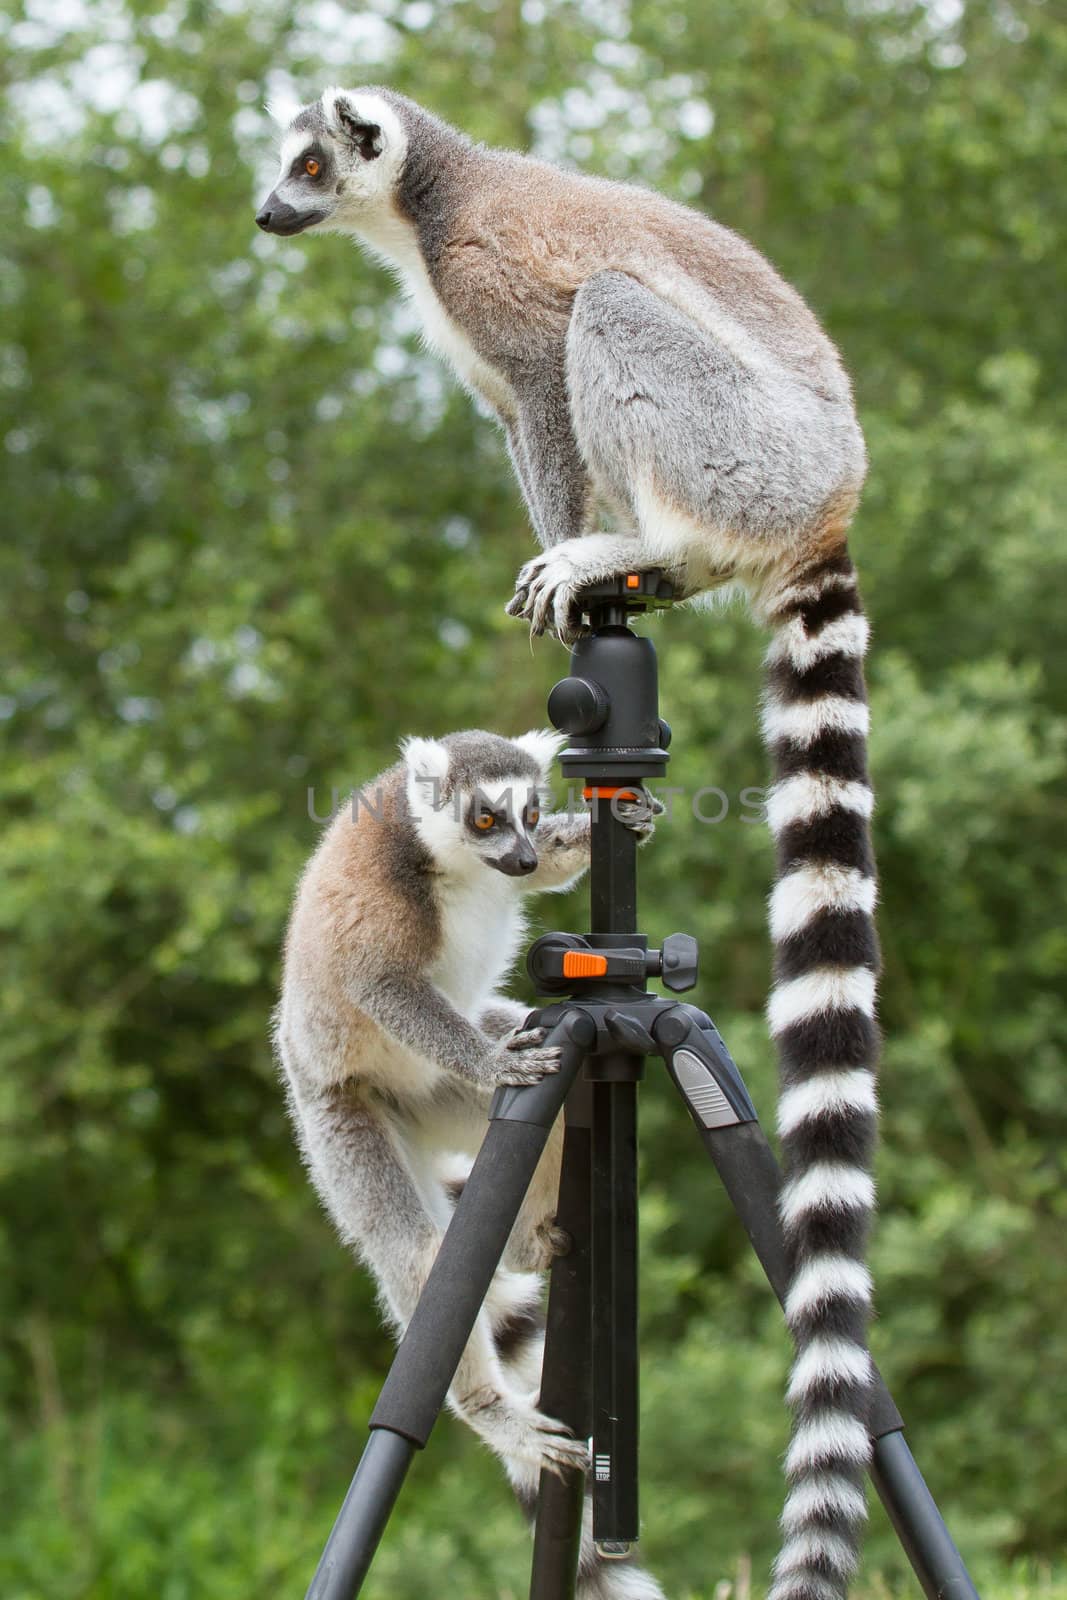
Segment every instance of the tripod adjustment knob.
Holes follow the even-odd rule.
[[[602,1020],[604,1029],[612,1041],[621,1048],[643,1056],[658,1054],[656,1044],[648,1030],[635,1018],[622,1011],[608,1008],[603,1014]]]
[[[698,946],[695,937],[682,933],[677,933],[665,937],[660,952],[650,952],[650,963],[654,962],[651,975],[659,976],[664,987],[674,992],[681,993],[693,988],[698,980]]]
[[[548,713],[554,727],[571,736],[594,733],[604,726],[609,712],[608,698],[601,686],[595,682],[576,676],[571,676],[557,683],[551,691],[548,700]]]

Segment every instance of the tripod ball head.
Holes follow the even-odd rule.
[[[548,710],[552,723],[572,741],[559,757],[565,775],[595,780],[640,779],[665,775],[670,729],[658,713],[658,675],[655,649],[651,641],[632,632],[624,622],[611,621],[578,640],[572,652],[570,676],[556,684],[549,695]]]
[[[631,616],[671,606],[675,590],[658,568],[610,577],[584,589],[577,600],[592,630],[579,639],[572,652],[570,676],[556,684],[549,696],[548,711],[553,725],[573,740],[559,758],[566,776],[596,779],[661,777],[665,772],[671,729],[659,716],[656,653],[651,640],[635,635],[628,625]]]

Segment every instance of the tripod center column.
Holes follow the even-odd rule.
[[[585,1065],[592,1089],[592,1182],[591,1186],[592,1298],[593,1537],[603,1557],[625,1557],[639,1536],[638,1481],[637,1085],[643,1069],[642,1057],[616,1050],[590,1057]],[[625,626],[626,606],[589,608],[594,629],[572,652],[570,677],[556,686],[548,703],[554,724],[572,737],[560,763],[574,787],[578,780],[592,811],[589,944],[606,948],[646,944],[637,930],[636,835],[615,813],[619,801],[666,771],[668,731],[658,715],[656,655],[652,644]],[[643,981],[620,982],[614,992],[599,987],[598,997],[624,1004],[645,994]]]

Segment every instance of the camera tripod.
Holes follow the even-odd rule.
[[[500,1087],[493,1100],[487,1132],[421,1297],[370,1419],[370,1437],[309,1589],[306,1600],[350,1600],[358,1593],[416,1450],[426,1445],[555,1119],[564,1107],[565,1127],[557,1223],[572,1243],[552,1264],[540,1406],[582,1438],[591,1436],[593,1539],[602,1557],[624,1557],[638,1538],[638,1415],[636,1090],[649,1057],[662,1058],[776,1295],[784,1301],[789,1274],[777,1210],[779,1170],[738,1069],[710,1018],[675,998],[697,982],[697,947],[690,935],[672,934],[654,951],[636,928],[636,837],[609,804],[665,773],[670,730],[658,715],[655,647],[628,627],[634,613],[671,605],[672,590],[656,571],[606,581],[581,596],[592,629],[572,651],[570,675],[555,686],[548,702],[550,719],[572,740],[560,759],[565,776],[581,779],[591,802],[591,934],[548,933],[531,946],[526,965],[537,992],[555,999],[528,1017],[562,1053],[559,1072],[530,1087]],[[977,1600],[977,1592],[905,1441],[901,1417],[876,1370],[870,1396],[871,1478],[928,1600]],[[586,1485],[584,1473],[541,1471],[529,1600],[573,1600]],[[671,999],[646,991],[649,976],[659,978]]]

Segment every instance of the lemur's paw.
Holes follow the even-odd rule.
[[[591,1466],[588,1448],[584,1441],[577,1440],[564,1424],[537,1412],[540,1450],[540,1465],[562,1477],[565,1470],[576,1470],[586,1474]]]
[[[515,580],[515,592],[506,609],[510,616],[521,616],[529,622],[531,635],[554,634],[563,645],[571,645],[589,631],[577,598],[585,584],[592,582],[595,575],[589,565],[589,557],[582,561],[581,538],[548,549],[525,564]]]
[[[535,1230],[535,1247],[539,1260],[538,1270],[543,1271],[548,1269],[556,1258],[569,1254],[574,1242],[570,1233],[566,1230],[557,1226],[551,1219],[540,1222]]]
[[[618,819],[643,842],[651,838],[655,831],[655,819],[665,813],[666,806],[647,790],[640,789],[641,799],[636,801],[617,799],[613,802],[614,812]]]
[[[473,1420],[475,1428],[489,1446],[510,1461],[525,1461],[532,1467],[545,1467],[559,1476],[569,1467],[580,1472],[589,1471],[589,1451],[582,1438],[575,1438],[566,1424],[539,1411],[533,1401],[500,1395],[479,1405]]]
[[[502,1041],[498,1054],[498,1071],[496,1077],[497,1083],[515,1086],[525,1086],[539,1082],[543,1077],[559,1072],[562,1051],[556,1046],[543,1046],[548,1031],[543,1028],[523,1029],[517,1028]]]
[[[547,632],[553,633],[565,644],[572,644],[587,630],[578,600],[583,581],[581,568],[569,552],[567,545],[559,545],[537,556],[523,566],[516,580],[516,592],[506,609],[508,614],[528,619],[532,636],[540,636]]]
[[[560,1475],[566,1468],[588,1471],[589,1459],[586,1443],[575,1439],[565,1424],[540,1412],[534,1403],[513,1394],[504,1395],[486,1388],[464,1398],[461,1410],[476,1431],[493,1450],[506,1459],[522,1461],[535,1468],[545,1467]]]

